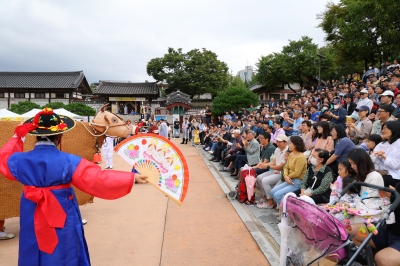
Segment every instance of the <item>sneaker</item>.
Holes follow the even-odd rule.
[[[205,148],[205,151],[209,151],[210,149],[210,147]]]
[[[86,219],[82,219],[82,224],[85,225],[87,224],[87,220]]]
[[[0,240],[7,240],[11,239],[15,237],[14,234],[8,234],[4,232],[0,232]]]
[[[213,154],[213,151],[207,151],[211,154]]]

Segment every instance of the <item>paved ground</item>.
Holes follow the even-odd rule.
[[[248,211],[257,208],[240,205],[235,201],[231,202],[221,195],[226,192],[228,182],[224,181],[209,162],[203,161],[204,152],[191,146],[178,144],[188,161],[190,173],[190,182],[187,196],[182,206],[177,205],[159,192],[150,185],[136,185],[133,189],[131,194],[121,199],[112,202],[95,198],[95,203],[81,207],[82,216],[89,221],[85,228],[85,232],[93,265],[227,265],[269,265],[264,254],[270,259],[272,265],[276,265],[276,246],[271,247],[264,240],[269,236],[264,227],[257,222],[253,213]],[[17,265],[19,218],[6,219],[7,232],[16,234],[17,238],[7,241],[0,241],[0,251],[1,265]],[[131,167],[115,154],[114,168],[129,171]],[[271,215],[265,212],[266,217]]]

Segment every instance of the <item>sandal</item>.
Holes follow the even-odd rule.
[[[267,202],[262,198],[258,201],[256,201],[256,204],[260,204],[265,203]]]

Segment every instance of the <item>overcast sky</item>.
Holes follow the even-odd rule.
[[[255,65],[261,56],[280,51],[283,46],[288,44],[288,40],[297,40],[306,35],[312,38],[319,46],[323,45],[324,33],[317,26],[319,22],[316,18],[316,14],[324,11],[327,1],[323,0],[252,0],[248,1],[226,0],[102,0],[71,0],[65,1],[43,0],[2,0],[0,8],[0,71],[72,71],[83,70],[89,83],[105,80],[129,80],[135,82],[153,81],[146,73],[147,62],[153,58],[163,56],[169,47],[180,48],[185,52],[195,48],[206,48],[216,53],[219,59],[227,63],[230,70],[235,74],[247,65]]]

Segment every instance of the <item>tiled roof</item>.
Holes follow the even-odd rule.
[[[134,82],[114,82],[100,81],[100,83],[95,90],[95,94],[109,94],[132,95],[138,95],[136,94],[149,95],[149,94],[158,95],[159,93],[159,89],[156,82],[133,83]]]
[[[83,81],[87,87],[89,87],[83,71],[75,71],[73,72],[0,72],[0,88],[35,88],[54,89],[59,88],[63,89],[68,88],[77,88]]]
[[[191,106],[191,100],[189,95],[179,91],[179,90],[167,95],[166,104],[167,105],[168,105],[179,102],[179,103],[183,103]]]

